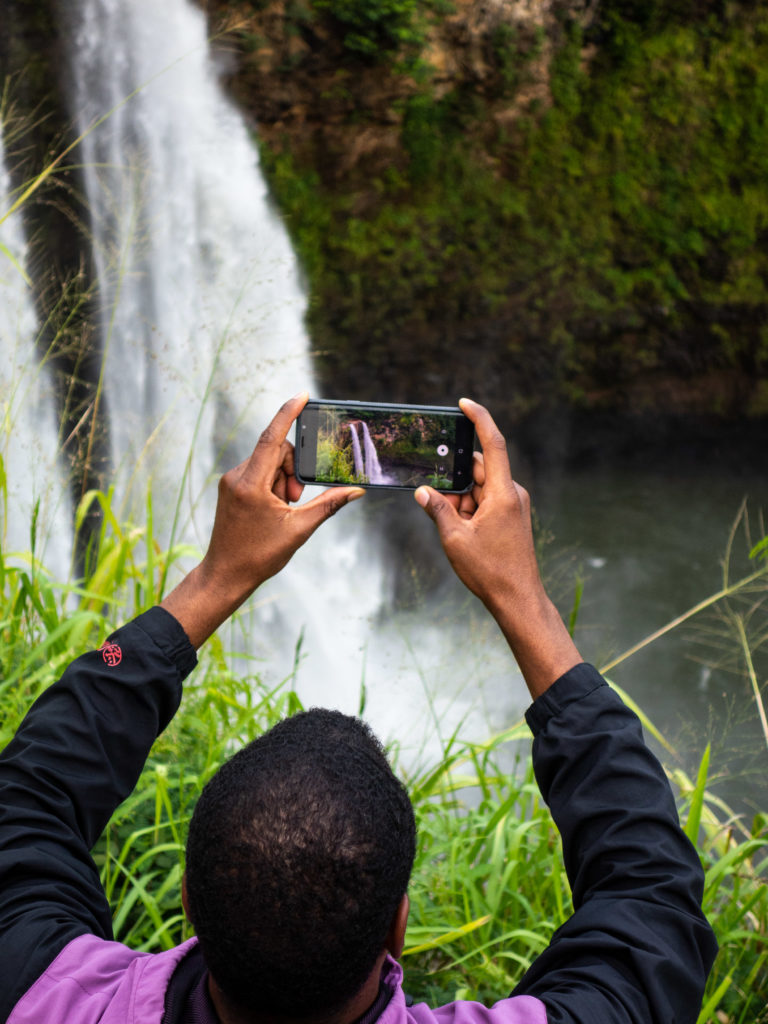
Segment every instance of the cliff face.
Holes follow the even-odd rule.
[[[586,25],[594,18],[596,5],[579,0],[461,0],[430,10],[413,7],[412,22],[390,29],[378,24],[369,29],[370,53],[355,43],[349,26],[332,14],[333,5],[312,5],[311,0],[271,0],[258,4],[233,0],[207,0],[206,6],[215,45],[224,68],[224,78],[235,98],[271,147],[287,148],[300,159],[313,159],[325,180],[341,182],[407,163],[400,134],[407,100],[426,92],[436,100],[464,88],[484,103],[483,121],[474,127],[483,137],[514,121],[524,111],[550,103],[549,72],[552,55],[562,42],[564,18]]]

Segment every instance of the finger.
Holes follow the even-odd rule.
[[[280,496],[286,501],[295,503],[300,499],[304,489],[304,484],[297,479],[295,473],[295,452],[293,444],[285,440],[282,447],[283,453],[283,459],[281,467],[281,471],[284,482],[284,493]]]
[[[272,492],[285,499],[285,488],[288,478],[294,475],[294,466],[293,445],[285,439],[280,447],[280,462],[275,470],[272,485]]]
[[[286,440],[282,442],[281,451],[281,461],[274,473],[271,486],[272,492],[283,501],[287,500],[288,481],[293,477],[293,446]]]
[[[309,396],[307,391],[303,391],[284,403],[260,436],[246,467],[244,475],[248,478],[248,482],[269,482],[283,459],[283,446],[290,428],[306,404]]]
[[[285,498],[288,502],[295,503],[299,501],[304,491],[304,485],[294,476],[292,475],[287,478],[286,485],[286,493]]]
[[[272,493],[282,501],[287,502],[287,478],[282,468],[278,468],[272,483]]]
[[[288,475],[294,475],[295,471],[294,467],[295,463],[295,458],[294,445],[287,440],[284,440],[281,449],[282,460],[281,458],[281,469]]]
[[[470,399],[462,398],[459,402],[461,409],[473,423],[482,448],[486,479],[496,484],[509,485],[512,479],[505,439],[486,408]]]
[[[485,466],[482,452],[473,452],[473,478],[474,484],[482,487],[485,482]]]
[[[471,519],[478,507],[478,503],[475,496],[474,492],[478,489],[474,487],[473,491],[461,495],[460,501],[458,507],[459,516],[464,519]]]
[[[447,501],[458,511],[460,504],[462,496],[461,494],[452,494],[440,493],[441,498],[445,499]]]
[[[530,496],[528,491],[521,485],[517,481],[513,481],[513,486],[515,490],[521,511],[527,516],[530,517]]]

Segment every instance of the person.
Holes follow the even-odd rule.
[[[112,940],[110,911],[89,852],[116,807],[132,791],[153,740],[172,719],[199,646],[332,515],[363,492],[357,487],[332,488],[302,505],[287,432],[308,397],[304,392],[285,403],[261,436],[250,458],[222,477],[209,547],[203,559],[159,605],[116,631],[101,649],[84,654],[36,701],[0,760],[0,1020],[15,1024],[263,1024],[577,1024],[683,1024],[696,1021],[717,943],[701,909],[703,875],[697,855],[680,828],[672,795],[662,768],[643,742],[639,722],[592,667],[584,663],[542,584],[534,551],[528,493],[512,478],[503,437],[482,405],[461,400],[480,441],[471,492],[449,497],[423,486],[414,495],[435,523],[445,553],[459,577],[497,619],[534,700],[528,712],[537,782],[558,826],[575,909],[512,992],[489,1008],[469,1001],[434,1008],[405,999],[401,965],[415,837],[411,804],[370,730],[355,718],[318,708],[287,719],[234,755],[204,789],[191,821],[182,902],[198,934],[176,949],[154,954],[134,951]]]

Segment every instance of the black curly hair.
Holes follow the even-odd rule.
[[[381,744],[362,720],[330,710],[312,709],[280,722],[225,763],[205,787],[193,814],[187,844],[187,893],[189,910],[207,966],[220,989],[234,1004],[257,1020],[269,1016],[294,1019],[325,1019],[344,1008],[365,983],[383,947],[399,903],[406,890],[415,855],[416,823],[408,794],[391,769]]]

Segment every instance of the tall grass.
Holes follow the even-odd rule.
[[[404,956],[409,992],[433,1002],[469,997],[489,1001],[505,996],[572,909],[557,833],[535,783],[523,722],[481,744],[450,736],[435,762],[410,772],[401,765],[416,811],[421,841],[410,891],[412,911]],[[116,812],[94,852],[113,911],[116,938],[143,951],[167,949],[191,934],[180,907],[186,827],[201,787],[233,749],[302,706],[289,677],[271,690],[247,667],[234,674],[220,639],[212,638],[189,682],[180,712],[154,746],[134,793]],[[32,700],[86,647],[97,645],[129,608],[139,612],[161,598],[168,570],[184,549],[160,550],[152,532],[152,504],[148,501],[142,527],[118,522],[110,494],[92,493],[82,503],[77,516],[82,521],[90,502],[98,502],[103,514],[88,577],[75,587],[51,579],[33,551],[23,559],[0,556],[0,744],[5,745]],[[669,775],[679,799],[684,829],[697,846],[706,872],[705,909],[722,946],[708,985],[699,1024],[753,1024],[768,1003],[768,811],[747,824],[709,789],[709,753],[706,749],[695,779],[673,765]],[[764,540],[754,548],[755,573],[729,586],[729,598],[766,581],[768,544]]]

